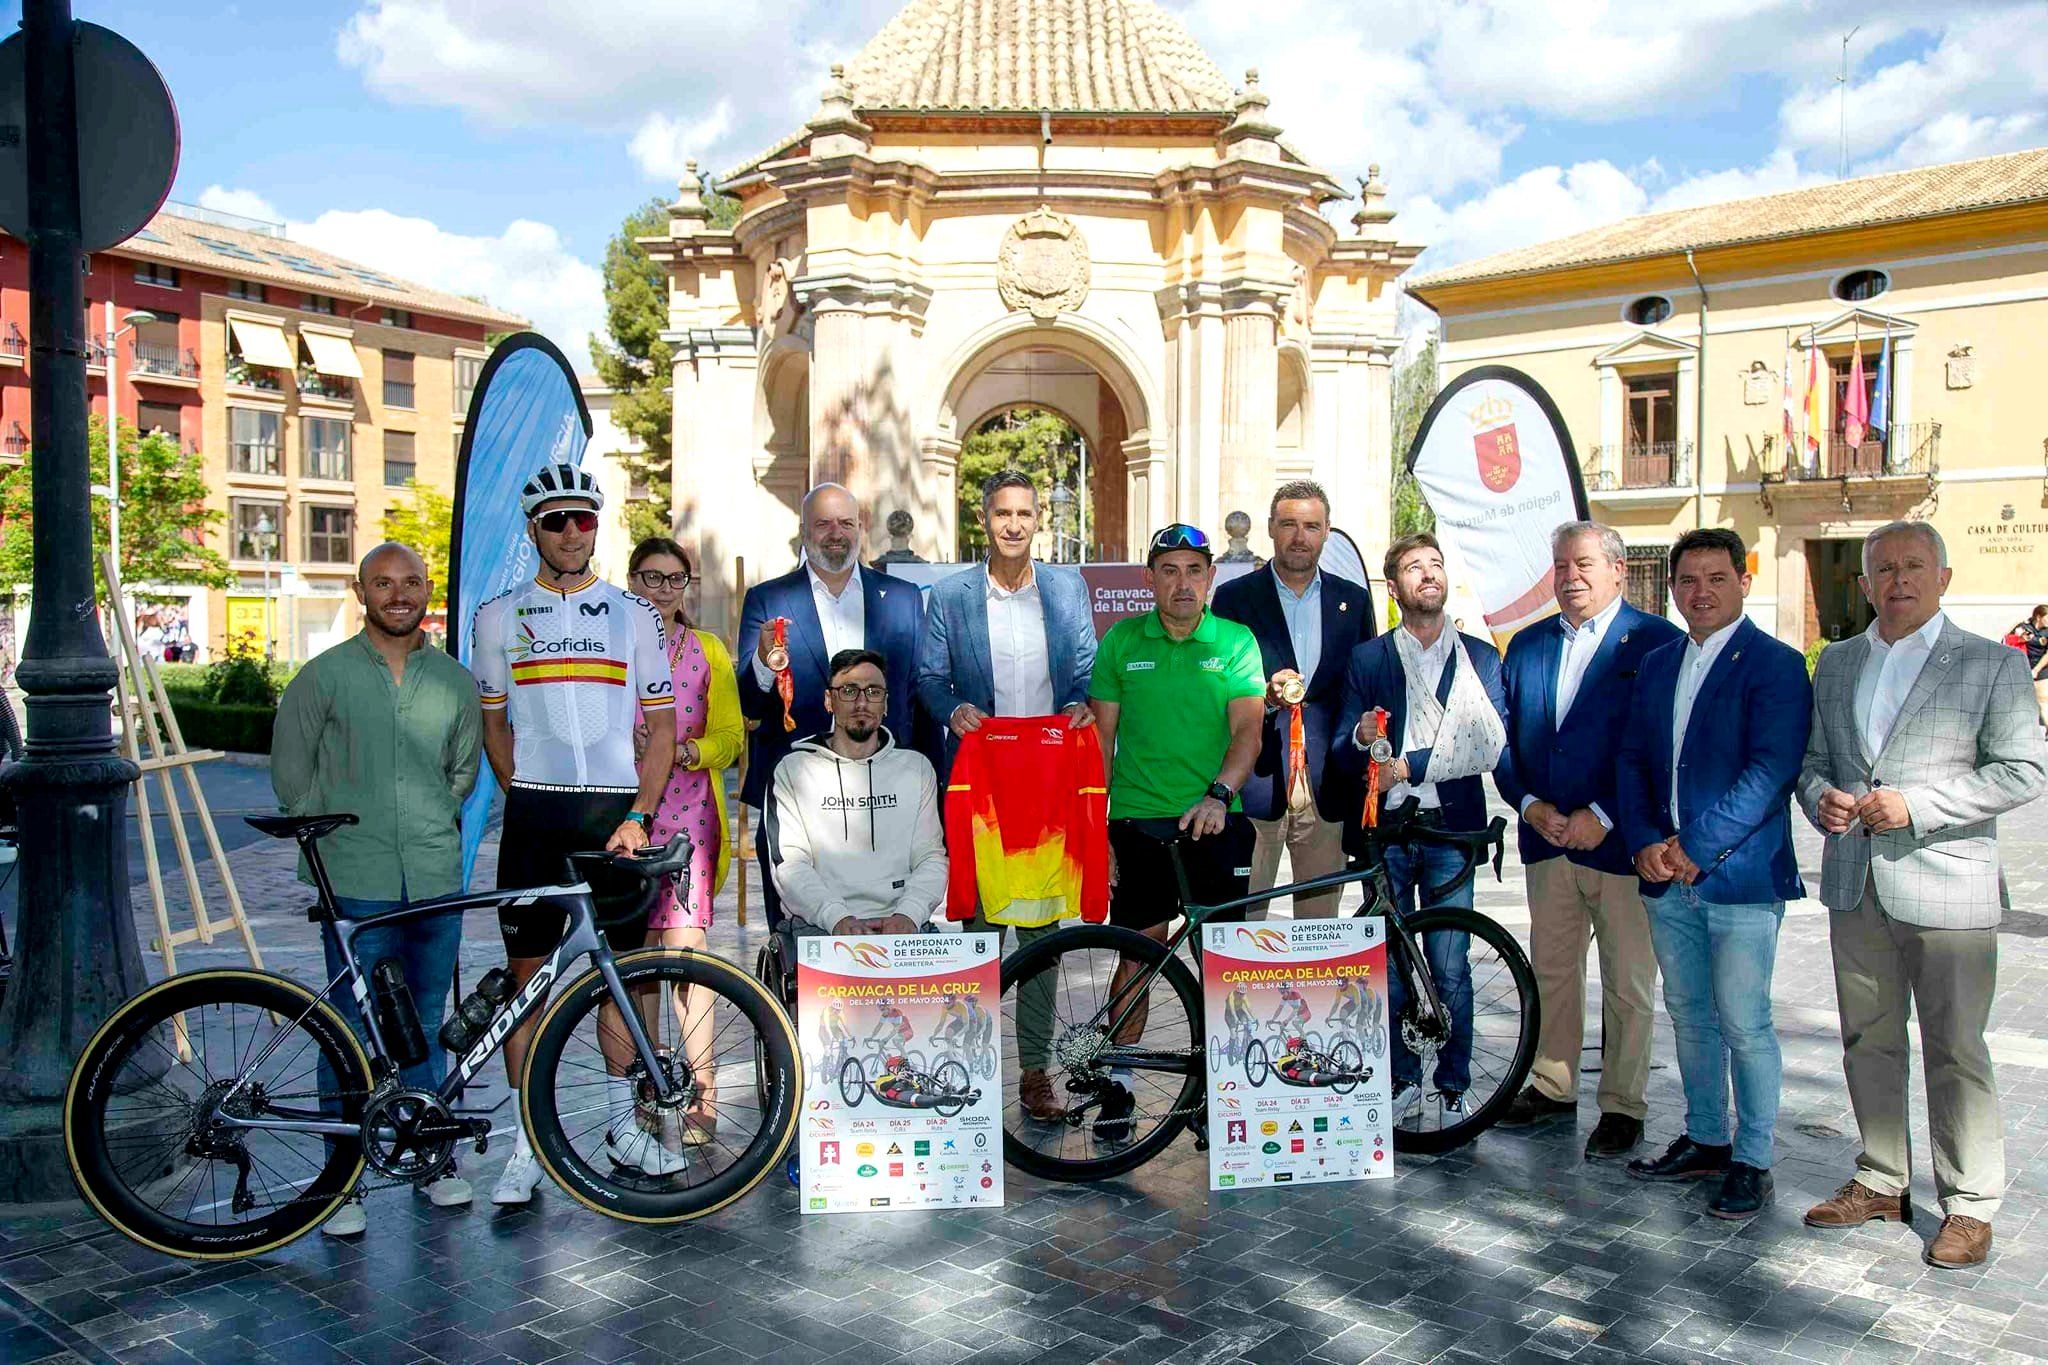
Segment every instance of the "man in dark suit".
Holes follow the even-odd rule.
[[[1341,871],[1344,863],[1339,825],[1321,817],[1316,806],[1351,649],[1376,633],[1369,590],[1321,572],[1318,563],[1330,533],[1331,515],[1327,493],[1311,480],[1284,483],[1270,501],[1268,529],[1274,552],[1269,565],[1216,588],[1211,606],[1216,616],[1248,626],[1256,637],[1268,682],[1261,752],[1240,796],[1256,835],[1250,887],[1254,893],[1275,886],[1282,847],[1289,853],[1293,881]],[[1330,917],[1337,912],[1338,892],[1299,898],[1293,909],[1298,917]],[[1298,710],[1300,743],[1293,742]]]
[[[1428,828],[1471,831],[1487,824],[1482,775],[1493,768],[1505,745],[1506,706],[1499,656],[1491,642],[1457,632],[1445,618],[1449,579],[1436,537],[1421,532],[1397,538],[1387,552],[1384,567],[1388,590],[1401,609],[1400,626],[1351,650],[1323,799],[1324,812],[1339,822],[1350,847],[1361,827],[1368,750],[1377,737],[1374,710],[1387,712],[1386,736],[1398,755],[1382,769],[1384,806],[1416,805],[1415,822]],[[1424,946],[1438,990],[1452,1018],[1451,1036],[1426,1079],[1419,1058],[1406,1046],[1399,1027],[1407,991],[1397,972],[1389,980],[1394,1121],[1422,1118],[1426,1104],[1438,1108],[1419,1125],[1429,1129],[1462,1122],[1470,1079],[1473,1003],[1468,934],[1460,930],[1427,933]],[[1383,855],[1400,916],[1413,914],[1424,890],[1450,882],[1463,870],[1463,855],[1455,848],[1413,840],[1384,846]],[[1468,878],[1441,900],[1425,905],[1473,906],[1473,880]]]
[[[1561,613],[1520,631],[1508,646],[1504,674],[1509,717],[1508,745],[1495,772],[1499,794],[1520,812],[1519,843],[1531,910],[1531,960],[1538,980],[1541,1025],[1531,1082],[1499,1122],[1503,1128],[1524,1127],[1575,1112],[1584,1015],[1585,957],[1589,937],[1598,939],[1603,1003],[1603,1067],[1598,1095],[1601,1117],[1585,1147],[1587,1159],[1623,1156],[1641,1140],[1651,1048],[1656,959],[1630,853],[1617,831],[1616,754],[1629,720],[1629,697],[1642,657],[1683,635],[1670,622],[1638,610],[1623,600],[1627,550],[1617,531],[1582,520],[1561,525],[1553,535],[1553,586]]]
[[[736,662],[741,711],[753,723],[741,799],[760,813],[771,787],[774,766],[797,739],[829,733],[832,722],[824,707],[828,661],[843,649],[867,649],[886,659],[886,728],[899,746],[912,747],[916,668],[923,627],[922,599],[916,586],[859,568],[863,510],[848,489],[828,482],[809,490],[800,507],[800,528],[805,560],[789,573],[750,587],[743,602],[738,640],[754,646]],[[757,821],[756,846],[770,926],[781,920],[780,898],[774,888],[764,824]],[[788,713],[795,726],[785,725],[785,707],[776,685],[776,669],[786,664],[795,683]],[[785,662],[772,629],[777,618],[787,622]]]
[[[1660,1157],[1632,1160],[1627,1170],[1638,1179],[1673,1182],[1718,1178],[1719,1187],[1707,1210],[1718,1218],[1737,1219],[1758,1214],[1773,1196],[1773,1140],[1781,1083],[1781,1056],[1770,1013],[1775,950],[1786,901],[1805,896],[1791,840],[1789,809],[1810,729],[1811,693],[1801,652],[1768,637],[1743,614],[1751,578],[1741,537],[1714,527],[1684,533],[1670,551],[1672,594],[1688,625],[1688,638],[1659,648],[1643,658],[1618,759],[1619,833],[1634,859],[1663,981],[1686,1099],[1685,1129]],[[1731,1134],[1727,1107],[1732,1064],[1736,1124]]]

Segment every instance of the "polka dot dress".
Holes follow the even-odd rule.
[[[678,765],[674,768],[653,822],[652,841],[661,844],[680,831],[690,834],[693,852],[687,897],[679,899],[673,884],[663,890],[650,915],[649,928],[711,928],[715,864],[721,836],[711,772],[682,768],[680,750],[684,740],[702,739],[708,724],[710,668],[695,630],[678,628],[671,643],[670,655],[675,704]]]

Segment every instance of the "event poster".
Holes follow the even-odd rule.
[[[1002,1205],[1003,1199],[1000,1045],[996,1024],[1001,990],[999,938],[986,932],[845,937],[808,936],[798,938],[798,1029],[806,1072],[805,1113],[799,1138],[802,1206],[807,1214]]]
[[[1388,1062],[1385,924],[1378,916],[1203,925],[1202,974],[1207,1035],[1211,1190],[1390,1177],[1393,1166]]]

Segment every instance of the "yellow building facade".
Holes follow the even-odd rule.
[[[1700,525],[1733,528],[1751,545],[1755,576],[1749,615],[1781,639],[1804,646],[1860,631],[1871,617],[1855,583],[1862,535],[1893,518],[1927,519],[1943,534],[1955,575],[1945,605],[1962,627],[1996,638],[2048,593],[2048,237],[2048,149],[1638,218],[1422,276],[1408,289],[1440,317],[1442,380],[1486,364],[1523,370],[1550,392],[1570,432],[1593,517],[1618,529],[1630,547],[1629,597],[1640,607],[1672,615],[1663,563],[1675,537]],[[1865,406],[1885,420],[1850,444],[1851,385],[1859,356]],[[1817,370],[1819,422],[1804,419],[1810,378]],[[1793,441],[1785,441],[1787,370],[1795,413]]]

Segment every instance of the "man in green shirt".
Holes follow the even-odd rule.
[[[1199,529],[1178,522],[1156,533],[1148,546],[1146,580],[1157,604],[1152,612],[1120,622],[1101,640],[1089,690],[1108,767],[1111,921],[1163,941],[1181,906],[1168,844],[1180,833],[1188,836],[1182,854],[1190,892],[1200,904],[1214,904],[1246,896],[1256,834],[1237,797],[1260,752],[1266,684],[1259,645],[1248,627],[1216,616],[1206,608],[1214,573],[1210,542]],[[1129,1141],[1135,1105],[1129,1076],[1112,1075],[1093,1128],[1099,1142]],[[1126,1044],[1141,1038],[1147,1011],[1141,998],[1118,1033]],[[1112,999],[1144,964],[1121,958],[1112,982]]]
[[[321,850],[340,914],[356,920],[462,890],[460,811],[477,778],[482,747],[481,709],[475,681],[450,655],[428,646],[421,626],[433,589],[422,557],[405,545],[387,542],[363,557],[353,589],[364,610],[364,630],[308,662],[286,689],[275,720],[271,760],[273,788],[287,814],[354,812],[361,822],[326,835]],[[437,1039],[463,931],[460,913],[447,913],[366,931],[353,941],[365,971],[386,957],[398,959],[428,1042],[426,1058],[401,1072],[404,1085],[428,1090],[441,1084],[447,1061]],[[469,1203],[469,1182],[449,1175],[427,1187],[435,1205]],[[360,1203],[351,1202],[324,1225],[332,1235],[353,1235],[365,1227]],[[352,994],[344,989],[330,1000],[356,1030],[362,1029]],[[345,968],[333,936],[323,936],[330,981]],[[311,882],[302,862],[299,878]]]

